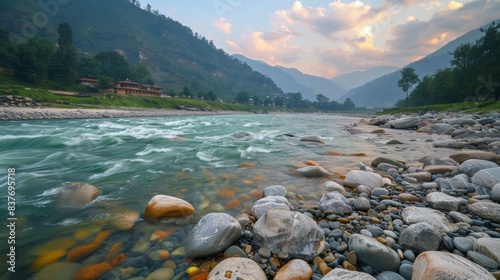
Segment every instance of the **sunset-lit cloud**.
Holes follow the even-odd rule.
[[[465,5],[462,3],[454,1],[450,1],[448,4],[448,9],[453,10],[455,10],[463,7]]]
[[[209,2],[193,6],[186,3],[190,0],[170,0],[168,5],[177,7],[176,17],[185,16],[180,22],[189,26],[204,36],[213,40],[216,46],[231,54],[236,53],[271,64],[297,68],[305,73],[329,77],[333,75],[359,70],[365,70],[371,67],[387,65],[402,67],[435,51],[450,41],[467,32],[500,18],[500,1],[496,0],[382,0],[376,1],[358,0],[276,1],[263,3],[242,1],[240,5],[233,6],[224,13],[224,19],[220,17]],[[212,25],[200,24],[211,21]]]
[[[221,18],[219,19],[213,23],[213,27],[214,26],[221,31],[226,34],[230,34],[231,33],[231,29],[232,25],[223,18]]]
[[[287,42],[292,36],[286,32],[280,32],[280,30],[274,30],[267,33],[261,32],[253,32],[247,36],[243,36],[238,42],[230,41],[225,41],[229,48],[237,53],[242,53],[247,55],[252,58],[256,59],[263,60],[273,65],[280,64],[287,64],[292,63],[298,59],[300,51],[300,46],[291,44],[287,44]]]

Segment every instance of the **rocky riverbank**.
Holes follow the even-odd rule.
[[[380,156],[357,163],[358,168],[348,171],[338,179],[329,168],[311,160],[304,160],[305,167],[297,168],[295,174],[318,182],[318,199],[313,201],[290,191],[282,185],[268,186],[261,191],[255,190],[245,195],[246,201],[255,201],[240,215],[231,216],[223,211],[233,208],[231,202],[216,209],[203,206],[204,201],[190,203],[178,198],[160,194],[153,197],[145,207],[144,213],[123,213],[111,218],[114,227],[131,233],[129,249],[113,251],[114,246],[108,249],[109,260],[96,264],[84,259],[102,245],[102,238],[111,234],[105,230],[96,234],[91,243],[68,249],[67,258],[71,263],[58,262],[47,265],[37,276],[49,275],[53,269],[68,268],[81,260],[83,265],[73,268],[78,275],[94,275],[96,279],[202,279],[381,279],[500,279],[500,158],[498,148],[485,146],[492,151],[480,151],[484,146],[469,146],[475,149],[461,150],[442,148],[448,156],[439,157],[429,152],[417,160]],[[381,127],[374,127],[376,119],[361,121],[346,128],[353,133],[369,133],[385,140],[387,136],[400,142],[390,147],[421,145],[417,141],[411,142],[415,135],[428,135],[429,126],[447,124],[446,132],[436,131],[433,135],[441,133],[446,142],[457,131],[464,129],[472,134],[497,133],[498,116],[492,115],[493,122],[482,124],[484,116],[458,116],[439,119],[419,116],[389,116]],[[99,195],[97,190],[84,184],[62,189],[63,199],[87,193],[85,203],[89,203]],[[174,226],[156,230],[151,234],[143,234],[143,228],[153,227],[158,223],[194,225],[180,230]],[[227,198],[235,196],[235,190],[226,189],[218,195]],[[306,137],[301,140],[321,145],[321,137]],[[455,123],[457,119],[469,119],[473,121]],[[394,133],[394,128],[403,129],[401,134]],[[405,121],[411,124],[402,126]]]
[[[148,117],[173,116],[203,115],[224,114],[243,114],[247,112],[240,111],[208,111],[186,108],[181,108],[177,110],[155,109],[135,109],[131,108],[121,109],[75,109],[53,108],[47,108],[37,107],[33,108],[29,107],[0,107],[0,121],[11,120],[43,120],[70,119],[87,119],[110,118]]]

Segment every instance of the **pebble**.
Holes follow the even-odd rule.
[[[497,269],[498,267],[498,263],[494,260],[484,255],[477,252],[472,251],[468,251],[470,252],[467,252],[467,257],[474,262],[488,269]]]
[[[408,279],[412,279],[412,275],[413,265],[404,263],[399,267],[399,274],[405,278]]]
[[[456,237],[458,238],[453,239],[453,243],[456,249],[457,249],[464,253],[468,253],[467,252],[472,250],[473,246],[473,241],[468,238],[460,237]]]
[[[264,258],[268,258],[271,257],[271,253],[269,249],[265,248],[261,248],[258,250],[258,254]]]

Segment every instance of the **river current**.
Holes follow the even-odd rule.
[[[4,227],[0,232],[2,253],[0,279],[44,279],[43,270],[58,261],[62,268],[49,273],[53,279],[71,279],[70,273],[81,266],[96,263],[117,243],[123,244],[120,250],[130,259],[138,255],[134,248],[139,241],[149,237],[155,231],[171,228],[172,225],[153,225],[141,219],[148,201],[157,193],[181,198],[191,203],[197,210],[193,222],[175,226],[177,230],[164,241],[150,243],[144,255],[161,248],[170,251],[170,264],[178,271],[185,270],[186,265],[182,251],[184,237],[202,215],[211,212],[226,212],[234,216],[249,211],[260,193],[266,186],[283,185],[290,191],[289,196],[300,199],[304,204],[317,202],[324,191],[322,184],[328,180],[338,180],[359,161],[369,165],[370,160],[363,155],[390,154],[397,153],[397,148],[389,148],[376,141],[376,135],[371,138],[352,135],[344,129],[345,125],[357,122],[358,118],[327,115],[298,114],[256,115],[245,114],[171,117],[41,121],[16,121],[0,122],[0,195],[1,219],[6,222],[8,217],[7,169],[15,168],[16,191],[15,196],[15,273],[4,270],[10,246],[7,242],[10,232]],[[66,182],[86,182],[101,189],[101,197],[79,209],[61,207],[57,196],[59,188]],[[68,263],[64,253],[76,246],[88,243],[100,232],[112,228],[112,234],[92,255],[77,263]],[[300,177],[295,172],[297,168],[305,166],[305,161],[314,161],[333,174],[328,178],[310,179]],[[131,230],[121,231],[114,228],[110,220],[115,212],[139,213],[139,220]],[[134,270],[131,276],[147,276],[149,272],[158,268],[158,264],[149,262]],[[102,279],[123,279],[123,267],[118,267],[106,274]],[[320,136],[326,144],[299,141],[301,136]]]

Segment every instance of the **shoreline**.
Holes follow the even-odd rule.
[[[84,119],[118,118],[151,117],[187,116],[212,115],[248,114],[251,112],[239,111],[207,111],[183,109],[165,109],[119,108],[102,109],[70,108],[53,108],[41,107],[37,108],[17,107],[0,107],[0,121],[40,120]]]

